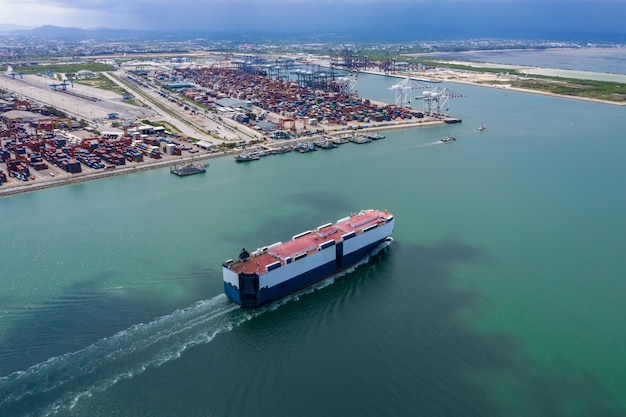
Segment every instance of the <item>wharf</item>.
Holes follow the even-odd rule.
[[[168,167],[183,163],[187,163],[205,160],[233,154],[235,152],[219,152],[215,153],[207,153],[179,158],[166,158],[156,161],[149,161],[136,164],[123,166],[110,170],[98,170],[90,169],[80,173],[74,174],[65,173],[57,174],[53,177],[38,179],[34,181],[20,182],[14,181],[0,185],[0,197],[40,190],[59,186],[79,183],[120,175],[129,174],[148,170]]]
[[[318,120],[319,124],[312,124],[319,130],[314,134],[307,134],[293,139],[262,142],[259,147],[269,150],[288,144],[312,141],[327,136],[335,137],[344,135],[440,125],[446,122],[442,116],[425,115],[419,111],[356,97],[345,97],[333,92],[322,92],[297,85],[221,69],[214,71],[205,70],[185,74],[195,79],[200,84],[210,84],[214,89],[217,84],[208,81],[220,81],[223,91],[234,90],[239,98],[249,101],[259,113],[271,120],[283,122],[282,129],[288,130],[284,123],[287,119],[292,121],[291,129],[295,131],[295,120],[304,119],[308,121]],[[237,154],[238,150],[223,152],[215,152],[201,151],[192,155],[175,156],[163,154],[163,159],[145,161],[138,163],[131,161],[127,165],[107,166],[107,169],[96,169],[83,166],[82,172],[69,173],[50,165],[49,169],[31,171],[31,180],[22,182],[12,177],[0,187],[0,197],[58,186],[148,170],[224,156]],[[259,132],[251,130],[249,137],[258,138]],[[219,126],[228,126],[218,116]]]

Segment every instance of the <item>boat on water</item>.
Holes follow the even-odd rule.
[[[456,137],[452,136],[448,134],[446,137],[441,139],[440,141],[444,143],[449,143],[453,141],[456,141]]]
[[[350,142],[358,144],[363,144],[368,143],[372,141],[372,139],[360,134],[359,134],[352,136],[349,140]]]
[[[482,131],[486,129],[486,126],[482,121],[481,124],[478,128],[475,129],[478,131]]]
[[[170,173],[174,174],[178,176],[187,176],[206,172],[206,167],[208,164],[203,165],[198,163],[190,163],[179,166],[175,166],[170,168]]]
[[[295,235],[288,242],[278,242],[251,252],[243,249],[237,260],[229,259],[222,264],[224,291],[229,299],[244,308],[254,308],[262,305],[314,284],[354,265],[368,256],[373,250],[386,241],[392,241],[391,235],[394,229],[394,216],[386,210],[382,211],[370,209],[354,213],[344,218]]]
[[[331,149],[336,148],[339,146],[330,140],[323,138],[324,139],[319,139],[315,141],[314,140],[314,145],[319,148],[324,149]]]
[[[285,145],[278,148],[272,149],[269,153],[273,155],[280,154],[291,152],[292,148],[289,146]]]
[[[306,153],[310,152],[315,151],[317,150],[314,143],[312,142],[307,142],[305,143],[300,143],[296,145],[295,149],[300,153]]]
[[[383,139],[386,137],[378,132],[373,132],[375,133],[370,133],[366,135],[366,137],[373,140],[378,140]]]
[[[260,160],[260,157],[257,155],[249,153],[244,151],[235,157],[236,162],[246,162]]]
[[[339,145],[345,144],[349,142],[349,141],[347,138],[343,137],[335,137],[331,139],[330,139],[334,144]]]

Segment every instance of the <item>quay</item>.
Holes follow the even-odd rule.
[[[355,94],[344,94],[332,85],[324,89],[303,85],[293,80],[277,79],[230,68],[185,68],[175,70],[176,77],[187,81],[195,87],[176,93],[214,110],[219,115],[210,117],[212,122],[221,121],[221,126],[232,129],[233,124],[250,139],[247,143],[269,151],[284,146],[313,141],[323,138],[443,124],[448,120],[446,116],[427,114],[415,109],[360,98]],[[220,148],[214,143],[207,147],[200,148],[184,137],[162,138],[125,130],[118,137],[110,138],[98,133],[70,145],[58,137],[57,124],[64,123],[70,131],[76,122],[74,118],[59,119],[49,114],[27,122],[9,114],[37,112],[37,104],[42,112],[44,107],[35,101],[30,103],[26,97],[16,97],[5,103],[0,114],[0,197],[61,185],[69,184],[235,154],[242,151],[232,146],[243,143],[220,139]],[[237,111],[246,112],[246,120],[220,113],[215,102],[221,98],[232,98],[247,104]],[[273,126],[271,131],[260,129],[260,121]],[[283,133],[280,139],[271,139],[271,132]],[[183,109],[172,106],[172,109],[182,113]]]

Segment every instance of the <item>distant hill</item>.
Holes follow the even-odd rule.
[[[101,39],[144,39],[154,37],[154,32],[127,29],[121,29],[99,28],[90,29],[72,28],[49,25],[45,25],[40,27],[29,29],[23,29],[13,30],[9,32],[12,36],[37,37],[62,40]]]

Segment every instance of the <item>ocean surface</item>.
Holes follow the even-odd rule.
[[[421,54],[423,56],[433,57],[445,59],[477,62],[484,62],[508,65],[534,66],[555,69],[572,70],[626,75],[626,48],[582,48],[578,49],[566,48],[550,48],[547,49],[475,51],[455,52],[445,52]]]
[[[230,157],[212,160],[206,174],[179,178],[162,169],[1,198],[2,242],[0,260],[0,416],[152,416],[156,417],[263,416],[552,416],[626,416],[625,316],[626,178],[625,107],[457,84],[438,84],[464,96],[450,100],[449,113],[464,120],[460,124],[390,131],[384,140],[303,154],[289,153],[239,165]],[[222,295],[221,262],[237,255],[242,247],[253,250],[364,208],[389,209],[396,217],[395,241],[365,264],[310,289],[256,310],[240,310]],[[359,83],[360,96],[393,103],[395,78],[362,74]],[[446,144],[438,141],[450,133],[458,141]],[[488,129],[476,131],[482,121]]]

